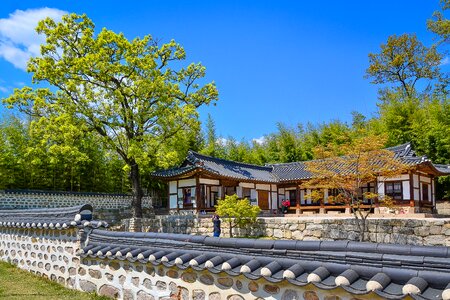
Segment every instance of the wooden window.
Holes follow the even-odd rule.
[[[391,182],[385,182],[385,195],[390,197],[395,200],[402,200],[403,198],[402,186],[402,182],[400,181],[395,181]]]
[[[376,193],[375,187],[375,183],[373,182],[371,183],[366,183],[368,184],[364,187],[361,187],[361,194],[360,199],[362,199],[364,204],[365,203],[369,204],[371,203],[373,199],[367,199],[364,197],[364,193]],[[402,199],[402,198],[403,197],[399,198]],[[401,185],[401,182],[400,183]]]
[[[336,188],[331,188],[333,189],[328,189],[328,197],[333,197],[333,201],[331,203],[331,201],[327,199],[326,203],[328,204],[337,205],[341,205],[345,204],[345,202],[343,198],[343,195],[340,190]]]
[[[430,202],[429,195],[429,185],[427,183],[423,183],[422,181],[422,201],[426,202]]]
[[[224,187],[225,191],[225,195],[231,196],[232,195],[236,194],[236,187],[232,186],[234,187],[231,187],[227,186],[229,187]]]
[[[297,195],[297,191],[295,190],[289,190],[289,199],[291,208],[293,206],[295,207],[297,204],[297,200],[296,200]]]
[[[243,188],[242,191],[242,198],[247,198],[249,201],[251,198],[251,189],[249,188]]]
[[[183,191],[183,202],[185,205],[189,205],[192,204],[192,199],[191,188],[184,188]]]

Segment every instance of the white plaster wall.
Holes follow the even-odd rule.
[[[396,181],[405,180],[409,180],[409,174],[402,174],[402,175],[390,177],[380,176],[378,178],[379,181]]]
[[[245,188],[249,188],[251,189],[255,188],[255,184],[253,183],[240,182],[239,185],[240,186]]]
[[[403,195],[403,199],[405,200],[409,200],[411,199],[410,194],[410,182],[408,181],[403,181],[402,183]]]
[[[182,187],[195,186],[196,184],[196,179],[194,178],[190,179],[179,180],[178,187]]]
[[[274,209],[278,208],[277,194],[276,192],[272,192],[271,194],[272,206],[271,204],[272,209]]]
[[[240,186],[237,186],[236,189],[236,193],[239,198],[242,198],[243,196],[243,190],[241,189],[244,189]]]
[[[171,210],[172,209],[175,208],[177,208],[177,195],[170,195],[169,201],[170,205]]]
[[[256,188],[257,190],[261,190],[270,191],[270,187],[272,187],[268,184],[256,184]]]
[[[413,176],[413,180],[414,184],[413,187],[415,188],[419,188],[419,180],[418,175],[414,174]],[[417,199],[416,197],[415,199]]]
[[[431,183],[431,179],[428,177],[422,176],[421,174],[420,179],[421,180],[419,181],[428,183],[430,184]]]
[[[219,180],[215,180],[203,178],[200,178],[199,181],[201,184],[215,185],[219,185],[220,184]]]
[[[169,184],[169,193],[173,193],[171,194],[177,193],[177,181],[170,181]]]

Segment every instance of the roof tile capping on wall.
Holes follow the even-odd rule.
[[[45,276],[73,288],[102,294],[123,299],[128,297],[142,299],[172,296],[178,296],[182,299],[201,299],[219,297],[223,299],[300,299],[299,294],[305,299],[327,299],[333,296],[342,299],[373,299],[377,298],[398,299],[409,297],[416,299],[450,299],[450,248],[369,243],[346,241],[299,241],[217,238],[197,235],[115,232],[99,228],[107,224],[92,220],[92,208],[89,204],[77,207],[64,209],[22,211],[0,211],[0,259],[14,262],[20,267]]]
[[[93,257],[112,260],[125,260],[158,266],[173,267],[183,270],[191,268],[199,272],[206,270],[213,274],[225,273],[231,276],[238,276],[242,275],[250,280],[257,280],[261,278],[273,283],[287,281],[295,286],[300,287],[312,284],[321,290],[331,290],[339,287],[352,294],[358,295],[373,293],[387,299],[398,299],[408,295],[415,299],[439,299],[447,295],[450,281],[450,247],[437,247],[393,245],[344,241],[285,241],[221,238],[175,234],[113,232],[95,229],[90,233],[89,241],[81,250],[79,254],[83,257]]]

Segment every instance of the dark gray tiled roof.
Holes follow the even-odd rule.
[[[321,289],[341,288],[353,294],[366,294],[375,293],[387,299],[400,299],[409,293],[413,299],[450,299],[445,295],[450,294],[450,248],[402,245],[363,243],[347,241],[303,241],[238,239],[174,234],[113,232],[95,229],[90,234],[88,241],[80,251],[80,256],[135,261],[157,265],[176,266],[181,269],[192,268],[199,271],[204,270],[214,273],[224,272],[232,276],[243,275],[251,279],[264,278],[274,283],[286,280],[295,285],[301,286],[312,284]]]
[[[180,168],[175,168],[152,173],[153,176],[166,178],[185,174],[194,170],[199,169],[208,173],[215,175],[232,179],[241,180],[260,182],[274,183],[278,182],[277,178],[271,174],[272,169],[271,167],[248,164],[231,161],[212,157],[200,154],[193,151],[189,151],[186,160]]]
[[[197,169],[219,176],[240,180],[244,180],[260,182],[274,183],[301,180],[311,178],[311,174],[306,169],[305,162],[299,162],[272,164],[265,166],[260,166],[236,162],[212,157],[189,151],[186,159],[181,167],[154,172],[152,176],[163,178],[170,178],[186,174]],[[424,163],[428,164],[442,174],[450,174],[450,166],[433,164],[424,156],[417,156],[410,143],[403,144],[386,149],[395,153],[395,157],[401,160],[406,164],[412,166]]]
[[[95,228],[102,227],[107,227],[107,223],[100,221],[93,221],[92,218],[93,207],[87,204],[73,207],[54,208],[34,209],[24,210],[26,209],[14,210],[0,210],[0,226],[7,227],[29,228],[62,229],[78,226],[87,226]]]
[[[443,173],[450,174],[450,165],[438,164],[434,164],[434,167],[438,170]]]

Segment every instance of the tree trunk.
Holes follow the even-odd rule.
[[[133,194],[132,205],[131,203],[132,209],[132,213],[134,218],[142,218],[143,214],[142,213],[142,204],[143,192],[141,184],[141,180],[140,176],[139,167],[137,163],[133,162],[131,166],[131,171],[130,169],[129,177],[131,181]]]
[[[232,228],[232,221],[230,221],[229,224],[229,234],[231,239],[233,237],[232,230],[233,226]]]

